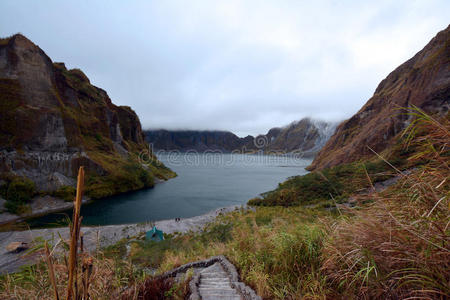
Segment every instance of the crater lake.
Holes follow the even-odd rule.
[[[248,200],[277,187],[278,183],[282,182],[289,177],[309,173],[305,169],[312,160],[294,156],[279,156],[256,154],[224,154],[211,152],[202,154],[192,153],[167,152],[158,155],[158,159],[178,174],[175,178],[156,184],[154,188],[146,189],[105,198],[82,205],[81,212],[83,219],[83,225],[104,225],[136,223],[197,216],[219,208],[246,204]],[[37,227],[60,224],[63,219],[71,215],[71,211],[55,213],[28,220],[29,227]]]

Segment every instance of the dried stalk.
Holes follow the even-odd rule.
[[[48,247],[47,241],[46,240],[44,246],[45,250],[46,262],[47,262],[49,273],[51,283],[54,289],[54,292],[55,300],[59,300],[59,297],[56,282],[53,264],[52,263]]]
[[[82,255],[84,251],[84,242],[83,235],[84,234],[80,233],[80,254]]]
[[[82,271],[83,277],[82,275],[83,289],[83,299],[89,299],[89,292],[90,278],[92,274],[93,266],[93,261],[92,257],[88,257],[83,260]]]
[[[363,168],[365,172],[366,177],[371,187],[373,192],[376,192],[376,190],[368,173],[365,165],[366,164],[362,164]]]
[[[77,277],[78,271],[78,263],[77,265],[78,257],[78,251],[76,254],[75,266],[74,277],[74,299],[78,300],[79,299],[79,292],[78,275]],[[78,221],[78,225],[76,227],[76,237],[77,243],[76,247],[78,247],[78,241],[82,239],[80,238],[81,234],[81,224],[83,217],[84,216],[80,216],[78,212],[78,217],[79,217]],[[80,251],[80,254],[82,254],[82,251]]]
[[[84,167],[79,168],[78,176],[76,196],[74,204],[74,211],[72,223],[71,238],[69,258],[69,275],[67,289],[67,295],[66,299],[71,300],[73,295],[74,289],[74,278],[76,282],[77,273],[76,269],[77,259],[77,255],[78,241],[80,226],[80,211],[83,192],[84,184]],[[77,294],[74,298],[76,299]]]

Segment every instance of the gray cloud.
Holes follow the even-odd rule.
[[[106,90],[116,104],[129,105],[136,110],[145,128],[194,129],[226,129],[242,135],[266,132],[269,128],[286,124],[306,116],[330,120],[347,118],[359,109],[371,95],[379,81],[397,66],[420,50],[437,32],[447,26],[450,3],[444,0],[394,1],[365,2],[361,1],[241,1],[235,0],[215,1],[51,1],[1,0],[0,34],[5,37],[20,31],[41,47],[55,61],[64,61],[68,67],[82,69],[94,84]]]

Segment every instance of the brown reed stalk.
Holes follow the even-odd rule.
[[[376,192],[376,190],[368,173],[366,168],[365,164],[362,164],[363,168],[365,172],[366,177],[368,181],[370,184],[371,188],[373,192]]]
[[[80,254],[83,254],[84,250],[84,242],[83,233],[80,233]]]
[[[83,260],[82,269],[82,277],[83,291],[82,296],[83,294],[83,299],[89,299],[89,288],[93,267],[93,261],[92,257],[88,257]]]
[[[50,279],[52,285],[54,289],[54,292],[55,300],[59,300],[59,296],[57,288],[54,270],[53,264],[51,259],[48,247],[47,241],[46,240],[44,244],[46,260],[48,267]]]
[[[84,168],[81,166],[79,169],[78,176],[76,196],[74,203],[74,211],[72,223],[71,237],[69,257],[69,273],[67,289],[67,294],[66,299],[71,300],[73,295],[74,289],[74,278],[76,282],[77,273],[76,269],[77,259],[77,254],[78,242],[80,226],[80,211],[84,185]],[[77,291],[75,297],[75,300],[77,296]]]
[[[78,271],[78,262],[77,264],[78,258],[78,251],[76,254],[75,266],[74,275],[74,299],[77,300],[79,299],[79,292],[78,275],[77,277]],[[78,212],[78,217],[79,217],[78,221],[78,225],[76,227],[76,237],[77,243],[76,247],[78,247],[78,242],[80,239],[80,246],[82,249],[81,240],[81,223],[83,218]],[[80,253],[82,256],[82,252],[83,252],[81,249]]]

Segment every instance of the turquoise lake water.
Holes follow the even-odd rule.
[[[203,214],[217,208],[244,204],[250,199],[275,188],[279,183],[292,176],[306,174],[305,167],[310,164],[311,160],[293,157],[237,154],[193,154],[174,153],[158,155],[158,158],[167,166],[176,172],[178,176],[165,182],[158,184],[153,188],[106,198],[82,206],[83,225],[102,225],[135,223],[168,219],[190,217]],[[31,225],[50,223],[62,218],[63,214],[52,214],[30,221]],[[67,216],[72,213],[66,212]]]

